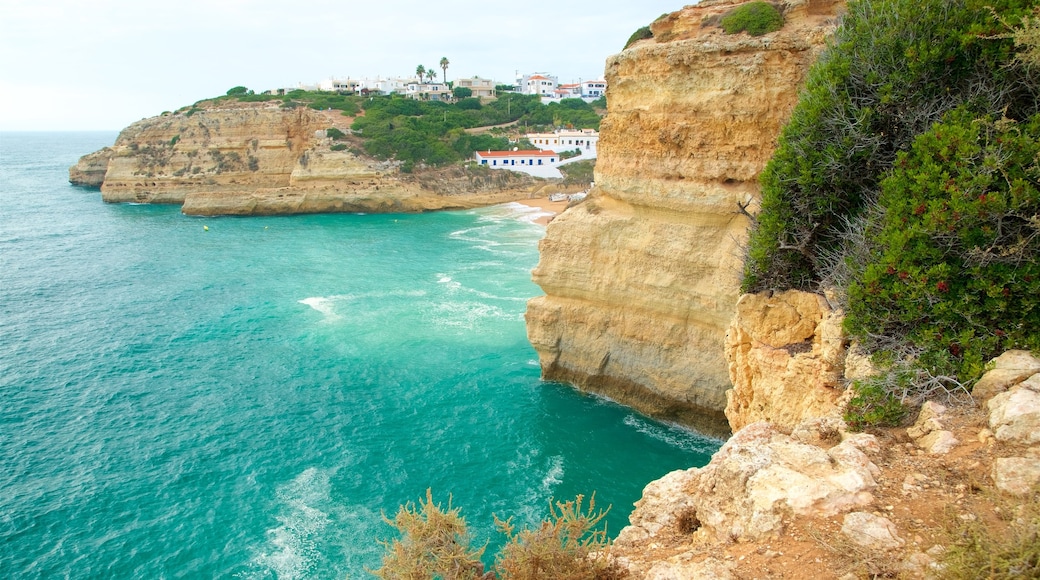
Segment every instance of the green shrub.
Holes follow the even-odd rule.
[[[857,381],[852,387],[856,394],[849,402],[843,417],[851,430],[858,431],[873,427],[892,427],[902,425],[909,411],[894,390],[911,388],[911,377],[907,374],[897,374],[893,384],[885,385],[884,383],[891,376]]]
[[[248,93],[249,89],[244,86],[235,86],[227,91],[226,95],[230,96],[239,95],[244,95]]]
[[[333,151],[342,151],[347,149],[348,145],[344,143],[338,143],[331,145],[330,149]]]
[[[1007,119],[978,118],[962,107],[918,137],[909,151],[898,155],[894,169],[881,184],[880,214],[867,225],[868,251],[866,265],[857,265],[849,289],[848,331],[868,341],[867,347],[884,349],[906,344],[917,350],[923,367],[969,380],[980,375],[987,360],[1010,348],[1040,349],[1040,214],[1040,113],[1020,124]],[[870,344],[870,337],[886,337],[887,342]]]
[[[331,127],[326,130],[326,136],[335,140],[341,140],[346,137],[345,133],[337,128]]]
[[[652,38],[653,34],[649,26],[643,26],[635,31],[629,38],[623,48],[626,49],[637,41]]]
[[[999,30],[997,20],[984,7],[991,4],[1002,18],[1015,19],[1031,6],[1031,0],[852,0],[830,47],[811,69],[803,92],[779,141],[777,150],[762,175],[762,208],[749,240],[743,287],[747,291],[795,288],[813,290],[823,280],[829,253],[841,248],[847,222],[856,219],[877,199],[879,184],[900,151],[908,149],[915,136],[926,130],[948,111],[964,103],[980,114],[1007,112],[1008,117],[1020,120],[1035,112],[1038,100],[1038,76],[1008,65],[1013,61],[1013,41],[994,37]]]
[[[783,26],[783,17],[777,8],[772,4],[761,1],[755,1],[737,7],[723,15],[720,21],[720,25],[727,35],[746,31],[750,36],[758,36],[778,30]]]
[[[473,93],[471,88],[466,87],[456,87],[452,89],[453,96],[457,99],[461,99],[471,97]]]

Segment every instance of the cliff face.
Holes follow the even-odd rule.
[[[142,120],[124,129],[113,146],[85,156],[69,170],[71,183],[100,188],[105,202],[166,203],[182,205],[183,213],[201,215],[251,215],[332,212],[406,212],[475,207],[538,195],[544,184],[526,176],[511,174],[500,176],[476,168],[426,180],[399,173],[392,163],[384,163],[344,150],[335,152],[324,130],[333,127],[346,131],[351,120],[335,112],[322,112],[307,108],[285,109],[271,103],[206,102],[187,110]]]
[[[712,434],[729,431],[722,413],[729,377],[723,354],[724,336],[737,302],[743,243],[748,224],[737,203],[754,209],[758,198],[757,177],[774,149],[775,139],[796,101],[799,87],[832,28],[840,2],[795,0],[784,4],[786,25],[779,31],[755,38],[743,34],[725,35],[716,24],[720,15],[742,3],[735,0],[709,0],[659,19],[652,27],[654,35],[607,60],[608,114],[602,124],[595,188],[586,202],[563,213],[549,225],[534,278],[547,295],[530,301],[527,316],[529,338],[538,351],[545,379],[569,381],[585,389],[601,392],[649,413],[691,424]]]

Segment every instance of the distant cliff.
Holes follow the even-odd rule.
[[[285,109],[274,103],[240,103],[232,101],[202,102],[191,108],[139,121],[122,130],[114,145],[84,156],[68,173],[73,184],[100,188],[105,202],[165,203],[182,204],[184,213],[199,215],[253,215],[332,212],[408,212],[475,207],[541,195],[542,181],[512,172],[492,172],[482,168],[453,168],[408,174],[399,172],[392,162],[380,162],[352,152],[325,136],[326,128],[348,129],[350,119],[335,111],[327,113],[304,107]]]
[[[607,61],[608,113],[602,124],[595,188],[587,201],[564,212],[549,225],[534,278],[547,294],[528,303],[528,334],[539,355],[545,379],[573,382],[583,389],[600,392],[652,414],[690,424],[711,433],[729,432],[723,411],[730,382],[723,352],[726,329],[735,312],[748,221],[740,206],[754,213],[758,199],[758,176],[774,150],[776,138],[794,106],[806,72],[820,52],[843,3],[826,0],[796,0],[780,3],[786,22],[781,30],[758,37],[725,34],[717,25],[721,15],[742,2],[731,0],[708,0],[658,19],[651,27],[653,38],[642,40]]]

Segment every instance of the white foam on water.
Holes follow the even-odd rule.
[[[451,276],[441,273],[435,274],[438,278],[438,284],[442,284],[446,286],[451,292],[457,291],[462,288],[462,284],[454,280]]]
[[[276,518],[280,525],[267,530],[267,541],[264,549],[256,554],[252,563],[266,574],[273,573],[277,578],[290,580],[310,577],[316,564],[323,556],[319,545],[330,522],[328,514],[317,507],[331,502],[331,487],[329,474],[316,468],[307,468],[291,482],[277,488],[278,512]]]
[[[551,495],[555,486],[562,482],[564,474],[564,459],[562,455],[557,455],[550,458],[548,469],[541,482],[543,491]]]
[[[718,447],[717,442],[686,428],[676,424],[667,423],[657,424],[652,423],[635,415],[629,414],[624,418],[623,423],[652,438],[678,448],[688,451],[706,454],[710,454]]]
[[[433,317],[432,322],[440,326],[468,329],[472,329],[488,320],[507,320],[512,321],[523,320],[523,313],[508,312],[496,306],[478,302],[446,302],[434,305],[432,313]]]
[[[333,297],[310,297],[298,301],[298,303],[305,304],[325,316],[327,320],[336,320],[342,318],[335,313],[333,301]]]

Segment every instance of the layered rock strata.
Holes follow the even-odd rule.
[[[748,220],[741,208],[754,211],[758,197],[757,178],[774,149],[776,138],[794,105],[805,74],[831,31],[840,3],[797,0],[782,4],[786,21],[782,30],[759,37],[725,35],[717,25],[720,15],[742,3],[732,0],[709,0],[659,19],[652,27],[654,38],[641,41],[607,60],[608,113],[603,122],[594,190],[587,201],[554,218],[540,247],[541,258],[533,276],[546,295],[530,301],[527,314],[528,334],[539,355],[544,377],[605,394],[652,414],[683,422],[715,435],[729,432],[722,411],[730,378],[723,355],[724,334],[734,312]]]
[[[543,195],[544,182],[519,174],[475,169],[436,171],[426,177],[399,173],[393,163],[380,162],[358,154],[326,137],[326,128],[349,129],[350,118],[305,108],[285,109],[274,103],[203,102],[192,108],[139,121],[123,130],[114,145],[85,156],[69,170],[70,183],[100,188],[105,202],[159,203],[180,204],[187,215],[254,215],[341,212],[413,212],[443,209],[462,209]]]

